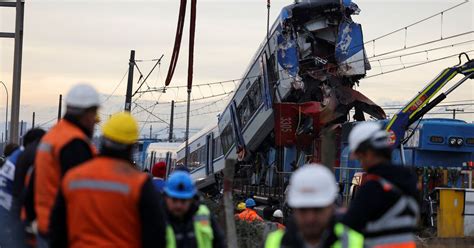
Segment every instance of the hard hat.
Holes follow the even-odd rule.
[[[197,191],[195,187],[194,183],[189,173],[182,171],[174,171],[170,176],[166,182],[165,186],[164,191],[169,197],[180,199],[191,199],[196,195]]]
[[[326,167],[320,164],[307,164],[295,171],[290,179],[290,184],[288,194],[288,205],[293,208],[313,208],[326,207],[334,203],[338,192],[334,174]]]
[[[250,198],[248,198],[245,202],[245,204],[247,208],[251,207],[255,207],[256,205],[256,203],[254,199]]]
[[[91,86],[87,84],[77,84],[70,89],[66,96],[65,100],[67,107],[72,107],[82,109],[86,109],[92,107],[100,107],[100,100],[98,92]]]
[[[278,218],[283,218],[283,212],[279,209],[278,209],[274,211],[273,216],[273,217]]]
[[[243,202],[239,202],[241,203],[238,203],[237,208],[237,210],[241,211],[245,210],[246,206],[247,205]]]
[[[389,136],[388,132],[382,129],[382,125],[378,123],[374,122],[362,122],[364,123],[357,124],[352,130],[349,135],[349,149],[353,152],[357,150],[363,142],[370,141],[370,145],[375,148],[385,148],[390,147]]]
[[[117,113],[111,116],[111,118],[103,125],[102,130],[103,136],[108,139],[118,143],[127,145],[134,144],[138,138],[139,134],[138,125],[136,121],[130,113],[126,112],[120,112],[122,113]]]

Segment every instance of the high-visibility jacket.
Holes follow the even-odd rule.
[[[66,207],[68,238],[69,247],[141,247],[141,228],[139,206],[141,190],[149,176],[136,170],[130,164],[123,160],[99,156],[70,170],[65,176],[61,187]]]
[[[419,213],[419,205],[414,197],[403,194],[400,189],[386,179],[373,174],[367,175],[367,180],[378,181],[386,193],[392,191],[400,194],[399,200],[381,216],[378,219],[368,222],[363,230],[366,237],[365,242],[365,246],[371,248],[415,248],[416,246],[415,239],[413,231],[415,230]]]
[[[333,231],[337,238],[337,240],[329,247],[334,248],[364,248],[364,239],[363,235],[359,233],[340,223],[335,223]],[[278,230],[269,234],[266,240],[265,244],[265,248],[280,248],[281,246],[282,240],[286,232],[282,230]]]
[[[79,139],[89,144],[92,152],[95,153],[95,149],[92,144],[90,144],[89,139],[85,133],[78,127],[66,120],[60,120],[42,139],[38,146],[37,153],[35,160],[35,178],[34,185],[35,191],[34,193],[35,209],[37,216],[38,229],[41,233],[46,234],[48,229],[49,221],[51,210],[55,202],[56,196],[60,185],[61,175],[60,154],[63,147],[75,139]]]
[[[248,208],[247,208],[238,215],[238,218],[241,220],[250,222],[257,221],[263,221],[263,219],[259,216],[255,210]]]
[[[211,248],[213,245],[213,241],[214,237],[213,230],[211,224],[211,218],[209,209],[204,205],[200,205],[198,210],[193,217],[194,221],[194,233],[196,241],[198,248]],[[176,239],[174,231],[172,226],[168,224],[167,228],[166,233],[167,248],[176,248]]]

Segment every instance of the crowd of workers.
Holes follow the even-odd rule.
[[[139,136],[138,124],[129,112],[113,114],[102,126],[102,134],[98,149],[91,143],[94,127],[98,123],[97,112],[100,105],[99,95],[91,85],[80,84],[73,87],[66,96],[66,115],[47,132],[37,128],[29,130],[22,139],[22,146],[9,145],[5,149],[6,160],[0,170],[0,247],[179,247],[227,247],[223,232],[216,222],[214,214],[201,202],[199,194],[189,172],[178,168],[166,178],[166,164],[158,163],[152,167],[151,175],[140,171],[133,166],[132,155],[134,146]],[[252,198],[237,204],[235,218],[247,222],[265,222],[274,226],[265,241],[265,248],[290,247],[410,248],[415,247],[414,233],[419,213],[417,183],[416,176],[404,167],[390,165],[391,151],[388,134],[376,123],[367,122],[357,125],[350,134],[349,139],[352,156],[360,161],[362,167],[368,174],[367,181],[363,184],[347,209],[343,211],[336,211],[336,202],[339,189],[331,170],[321,164],[308,164],[296,170],[291,177],[286,196],[290,214],[285,217],[281,209],[272,209],[271,221],[267,222],[258,214],[256,201]]]

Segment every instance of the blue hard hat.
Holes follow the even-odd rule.
[[[245,202],[246,207],[255,207],[256,205],[256,203],[254,199],[250,198],[248,198]]]
[[[174,171],[169,177],[166,183],[164,190],[167,196],[174,198],[181,199],[191,199],[196,195],[197,191],[193,181],[189,173],[184,171]]]

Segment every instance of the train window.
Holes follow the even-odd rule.
[[[278,69],[276,64],[275,53],[273,53],[267,60],[267,65],[268,77],[269,83],[271,87],[269,88],[272,88],[275,83],[279,80],[279,76]]]
[[[222,154],[223,156],[223,152],[220,138],[215,138],[213,144],[214,149],[213,147],[214,154],[213,155],[213,159],[220,157]]]
[[[226,154],[234,143],[234,135],[231,124],[228,124],[223,130],[220,136],[221,138],[222,147],[223,151],[223,154]]]
[[[244,127],[255,113],[258,109],[261,104],[262,100],[261,85],[261,77],[258,77],[255,81],[252,86],[248,91],[247,94],[239,105],[237,110],[239,119],[242,128],[243,127]]]
[[[466,144],[469,145],[474,145],[474,138],[467,138],[466,140]]]
[[[207,151],[206,146],[201,146],[203,147],[199,148],[199,159],[200,163],[199,166],[201,166],[206,165],[207,159]]]
[[[246,96],[242,101],[239,106],[237,112],[238,110],[238,113],[240,124],[242,127],[246,125],[246,124],[250,118],[252,113],[251,114],[251,109],[249,103],[248,96]]]

